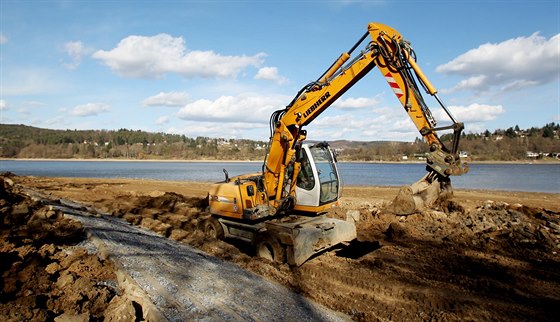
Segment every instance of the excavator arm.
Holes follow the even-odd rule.
[[[296,157],[299,143],[306,139],[305,126],[309,124],[358,81],[376,67],[381,73],[430,148],[427,164],[428,174],[418,182],[406,190],[402,190],[393,204],[401,204],[400,209],[393,209],[399,213],[411,213],[434,202],[442,191],[451,192],[449,176],[465,174],[469,167],[461,162],[457,153],[460,136],[464,126],[456,120],[437,95],[437,91],[428,80],[415,61],[415,54],[410,44],[393,28],[377,23],[369,23],[367,31],[349,51],[342,54],[322,76],[301,89],[286,108],[274,112],[271,118],[271,140],[263,169],[265,187],[271,207],[277,209],[290,207],[293,203],[296,179],[299,172],[300,164]],[[435,98],[451,120],[451,125],[438,128],[436,122],[422,96],[418,84],[429,94]],[[441,130],[453,130],[453,138],[450,147],[445,146],[436,133]],[[352,58],[356,49],[369,37],[369,44]],[[409,206],[401,206],[408,202]],[[426,197],[426,191],[430,191]]]
[[[459,175],[468,172],[467,164],[461,164],[457,151],[463,124],[456,121],[437,95],[437,91],[429,82],[416,63],[414,51],[398,32],[384,24],[370,23],[367,31],[347,53],[343,53],[317,80],[304,86],[287,106],[273,113],[270,120],[270,144],[263,166],[262,172],[229,177],[225,171],[225,181],[212,185],[208,194],[210,216],[203,221],[203,229],[210,236],[221,238],[234,238],[255,243],[257,255],[276,261],[300,265],[313,255],[338,244],[354,240],[357,235],[355,223],[320,215],[337,202],[340,196],[338,173],[334,156],[327,144],[303,145],[306,135],[305,127],[309,124],[358,81],[376,67],[384,77],[423,138],[429,144],[430,152],[427,158],[427,176],[410,186],[403,187],[393,202],[386,210],[401,214],[409,214],[430,206],[443,195],[451,193],[449,175]],[[435,98],[450,118],[451,126],[438,127],[421,94],[420,87]],[[437,135],[439,130],[453,130],[453,140],[448,148]],[[366,49],[355,51],[368,38]]]

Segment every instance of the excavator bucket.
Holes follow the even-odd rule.
[[[288,246],[286,256],[287,262],[291,265],[300,266],[307,260],[314,255],[328,249],[341,243],[349,242],[357,238],[356,226],[353,222],[330,218],[323,215],[315,217],[299,217],[293,221],[275,222],[267,222],[266,225],[268,231],[274,236],[280,239],[282,243]]]
[[[438,176],[434,176],[433,173],[429,173],[418,181],[409,186],[402,187],[393,201],[385,209],[385,211],[400,215],[409,215],[415,213],[419,213],[433,206],[438,202],[451,198],[453,194],[449,178]]]

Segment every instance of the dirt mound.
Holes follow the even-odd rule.
[[[490,200],[481,201],[472,210],[455,200],[450,199],[438,205],[439,209],[429,209],[420,214],[399,216],[383,212],[385,202],[368,202],[343,204],[342,213],[337,213],[337,217],[343,217],[344,211],[353,218],[358,218],[358,235],[361,242],[381,243],[375,250],[350,262],[341,263],[338,258],[322,256],[320,262],[309,262],[301,268],[323,283],[312,284],[306,278],[304,283],[324,291],[310,291],[321,302],[350,313],[358,320],[386,319],[407,320],[427,319],[450,320],[491,319],[553,321],[556,307],[560,304],[560,298],[554,289],[560,287],[560,239],[559,212],[541,208]],[[354,305],[346,306],[339,296],[327,295],[329,290],[345,289],[352,295],[345,299]]]
[[[121,196],[113,200],[105,201],[103,205],[105,209],[111,209],[114,216],[120,217],[135,225],[140,225],[152,230],[166,237],[170,237],[176,240],[181,240],[197,232],[201,221],[202,216],[207,215],[204,211],[208,204],[206,198],[189,197],[185,197],[176,193],[167,192],[159,196],[151,196],[147,195],[139,196]]]
[[[112,213],[122,218],[133,224],[141,226],[156,232],[163,236],[197,247],[212,255],[229,260],[235,259],[239,262],[246,262],[251,258],[247,255],[253,255],[249,245],[240,244],[233,241],[233,244],[211,238],[203,234],[201,228],[204,221],[209,215],[206,211],[208,204],[207,197],[188,197],[175,193],[167,192],[160,196],[154,196],[144,195],[126,199],[125,203],[121,197],[119,204],[113,203],[111,207],[118,209]]]
[[[403,222],[407,222],[411,228],[411,233],[417,237],[427,233],[431,234],[432,238],[465,246],[509,256],[514,255],[521,257],[526,256],[528,252],[537,251],[553,255],[560,250],[559,228],[560,214],[547,209],[529,207],[518,204],[513,205],[503,202],[496,202],[488,200],[475,209],[467,211],[459,204],[455,202],[448,202],[442,211],[429,211],[404,218]],[[536,254],[537,258],[541,254]]]
[[[21,193],[15,186],[11,179],[0,177],[0,227],[5,234],[8,240],[21,242],[30,241],[35,244],[54,243],[61,245],[75,243],[83,238],[83,228],[80,223],[64,217],[62,213],[50,206],[43,205],[38,201],[32,200]]]
[[[78,321],[101,320],[106,316],[106,310],[117,302],[119,290],[113,265],[110,261],[102,260],[95,254],[89,253],[87,249],[76,244],[84,241],[84,232],[81,223],[64,217],[60,211],[32,200],[20,192],[9,177],[0,177],[0,274],[2,278],[0,282],[0,315],[4,321],[18,321],[27,320],[38,321],[69,320]]]
[[[161,196],[156,197],[146,196],[142,196],[138,197],[134,204],[138,208],[153,208],[158,209],[162,211],[172,212],[179,211],[189,208],[193,208],[202,209],[208,206],[207,198],[186,197],[182,195],[176,193],[170,192],[166,192]]]

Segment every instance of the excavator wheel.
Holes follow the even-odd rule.
[[[222,226],[218,221],[217,219],[213,217],[209,217],[209,218],[205,220],[203,226],[203,230],[206,236],[216,239],[223,239],[224,237],[224,231]]]
[[[280,263],[284,263],[286,260],[286,251],[284,247],[280,243],[277,239],[270,235],[266,234],[258,237],[256,244],[256,255],[274,262]]]

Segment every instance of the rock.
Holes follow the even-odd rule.
[[[169,237],[170,238],[177,241],[180,241],[184,239],[188,236],[188,234],[185,230],[181,229],[173,229]]]
[[[541,227],[537,232],[536,236],[539,241],[541,241],[549,243],[551,245],[553,245],[555,241],[546,228],[547,227]]]
[[[550,227],[558,233],[560,233],[560,225],[554,223],[550,221],[548,223],[549,227]]]
[[[4,177],[3,179],[6,184],[10,187],[13,187],[14,185],[13,179],[12,181],[10,178]]]
[[[358,210],[348,210],[346,214],[346,221],[351,222],[358,222],[360,218],[360,211]]]
[[[141,221],[141,226],[156,232],[161,235],[164,236],[169,236],[171,232],[172,227],[170,224],[164,223],[158,220],[150,218],[143,218],[142,223]]]
[[[54,318],[54,322],[89,322],[90,320],[90,314],[88,313],[76,314],[64,313]]]
[[[61,269],[61,267],[58,263],[54,262],[50,264],[45,268],[45,270],[48,274],[52,275],[57,272]],[[61,283],[63,283],[62,280]]]
[[[57,249],[54,244],[45,244],[41,246],[38,252],[41,257],[46,258],[52,256],[56,253]]]
[[[510,207],[509,206],[509,204],[505,202],[501,201],[499,201],[495,203],[495,207],[498,208],[502,209]]]
[[[53,209],[49,209],[45,214],[46,219],[53,220],[63,217],[63,213],[61,211]]]
[[[123,220],[124,219],[128,222],[134,225],[138,225],[142,221],[142,217],[138,215],[130,213],[127,213],[122,216]]]
[[[484,202],[483,209],[492,209],[494,205],[494,201],[490,200],[487,200]]]
[[[396,240],[405,236],[407,232],[406,233],[406,229],[402,224],[398,223],[391,223],[388,228],[385,232],[385,236],[386,235],[388,240]]]
[[[115,296],[110,302],[104,313],[104,321],[109,322],[118,322],[133,321],[137,320],[136,315],[135,309],[131,301],[123,297],[119,296]]]
[[[29,209],[28,205],[25,203],[21,203],[12,207],[12,215],[15,216],[19,216],[26,215],[30,212]]]
[[[434,219],[440,221],[443,219],[447,218],[447,214],[445,212],[437,211],[431,211],[430,214],[433,220]]]
[[[70,272],[66,271],[63,271],[57,280],[56,284],[58,288],[63,289],[67,286],[71,285],[75,281],[74,277]]]

